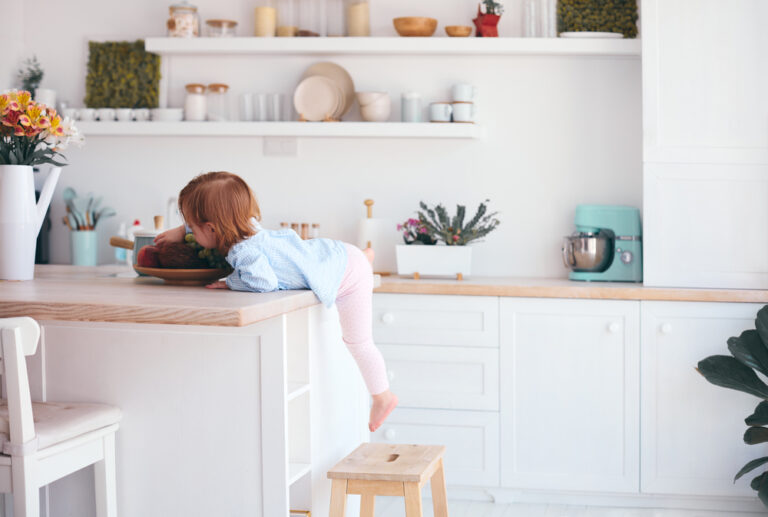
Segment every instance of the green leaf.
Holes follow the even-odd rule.
[[[768,345],[768,304],[758,311],[757,316],[755,322],[756,328],[764,344]]]
[[[756,426],[755,427],[751,427],[746,430],[743,438],[745,443],[751,445],[768,442],[768,428]]]
[[[759,491],[759,488],[761,483],[763,479],[768,473],[768,472],[764,472],[764,473],[760,475],[755,477],[750,483],[751,488],[756,491]]]
[[[710,383],[720,386],[748,393],[764,399],[768,398],[768,386],[760,380],[752,369],[732,357],[728,356],[714,355],[699,361],[697,369]]]
[[[768,401],[761,401],[755,409],[754,413],[745,419],[745,423],[749,426],[757,426],[768,425]]]
[[[762,340],[757,330],[746,330],[738,337],[732,337],[728,339],[728,349],[734,357],[747,366],[753,368],[768,376],[768,350]]]
[[[768,476],[764,476],[760,482],[758,491],[758,495],[764,506],[768,507]]]
[[[751,461],[746,464],[736,475],[734,479],[734,484],[736,480],[737,480],[745,474],[766,463],[768,463],[768,455]]]

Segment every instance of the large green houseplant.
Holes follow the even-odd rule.
[[[710,356],[700,361],[697,370],[712,384],[744,392],[762,399],[753,413],[744,420],[748,427],[744,435],[744,442],[751,445],[768,442],[768,415],[768,385],[760,378],[756,372],[768,377],[768,306],[764,306],[757,314],[755,323],[756,329],[746,330],[738,337],[730,337],[727,342],[731,356],[719,355]],[[758,492],[758,496],[765,506],[768,507],[768,471],[765,471],[751,480],[751,487]],[[768,455],[749,462],[735,475],[734,482],[747,473],[768,463]]]

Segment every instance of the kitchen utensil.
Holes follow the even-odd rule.
[[[642,282],[642,259],[641,226],[639,210],[632,207],[604,205],[579,205],[576,209],[574,222],[577,230],[570,236],[564,238],[562,250],[564,263],[571,271],[569,278],[573,280],[596,281],[615,281]]]
[[[340,93],[338,87],[330,78],[319,76],[311,76],[301,81],[294,93],[294,106],[297,112],[307,120],[312,121],[320,121],[333,117],[338,108],[339,98]]]
[[[438,103],[433,103],[429,105],[430,122],[450,122],[451,120],[452,108],[451,104],[444,102]]]
[[[111,217],[117,215],[114,209],[110,207],[105,207],[95,213],[94,218],[94,225],[103,218]]]
[[[471,84],[460,83],[453,85],[451,90],[452,98],[453,102],[474,102],[477,96],[478,91],[477,87]]]
[[[203,269],[181,269],[159,268],[151,268],[138,266],[134,266],[135,271],[143,275],[156,277],[164,280],[164,283],[170,285],[182,285],[199,286],[214,282],[227,276],[232,271],[229,269],[215,269],[211,268]]]
[[[343,105],[335,114],[333,118],[340,119],[349,111],[354,103],[355,97],[355,92],[354,83],[349,73],[342,67],[332,62],[320,62],[314,64],[307,68],[302,76],[302,79],[312,76],[323,76],[333,81],[340,89],[343,95]]]
[[[437,19],[426,17],[399,17],[393,19],[394,26],[399,35],[405,37],[429,37],[433,35],[437,26]]]
[[[445,31],[448,36],[453,37],[466,37],[470,36],[472,32],[472,26],[466,26],[452,25],[450,26],[445,26]]]
[[[474,103],[462,102],[454,102],[452,105],[452,121],[460,123],[474,123],[476,115],[476,106]]]

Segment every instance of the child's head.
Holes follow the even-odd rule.
[[[234,244],[254,234],[255,230],[250,223],[251,218],[261,219],[258,204],[251,190],[242,178],[229,172],[211,172],[194,177],[181,191],[178,200],[180,212],[185,221],[192,229],[198,243],[207,248],[215,248],[225,252]]]

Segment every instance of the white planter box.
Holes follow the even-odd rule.
[[[412,275],[416,273],[420,275],[446,276],[469,275],[471,271],[471,264],[472,248],[468,246],[421,245],[396,245],[396,254],[398,275]]]

